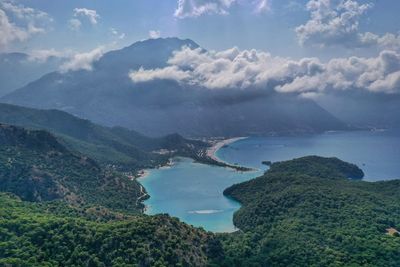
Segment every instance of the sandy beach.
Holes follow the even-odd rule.
[[[213,144],[213,146],[208,149],[207,152],[207,156],[219,162],[230,164],[225,162],[216,156],[216,152],[223,147],[223,146],[228,145],[237,141],[248,138],[249,137],[235,137],[237,138],[232,138],[219,141]]]

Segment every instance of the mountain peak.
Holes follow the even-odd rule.
[[[167,37],[165,38],[153,38],[140,41],[133,43],[130,47],[142,46],[143,45],[145,46],[154,45],[166,47],[170,46],[177,47],[178,49],[182,47],[183,46],[187,46],[191,48],[196,48],[200,47],[197,43],[190,39],[181,39],[177,37]]]
[[[94,64],[95,68],[104,69],[108,71],[124,71],[134,69],[139,69],[140,67],[147,68],[151,68],[164,67],[174,51],[179,50],[183,47],[187,46],[193,49],[200,47],[197,43],[189,39],[181,39],[174,37],[165,38],[149,39],[133,43],[133,44],[120,50],[116,50],[106,53],[99,61]]]

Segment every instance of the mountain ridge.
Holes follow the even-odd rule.
[[[106,126],[121,126],[138,131],[150,136],[161,136],[176,132],[187,137],[234,136],[301,133],[313,133],[331,130],[349,130],[348,126],[333,116],[310,99],[303,99],[291,94],[282,94],[256,89],[241,90],[237,89],[211,90],[201,87],[184,85],[170,80],[159,80],[143,83],[134,83],[129,77],[129,72],[141,68],[158,68],[166,66],[174,51],[179,50],[182,46],[199,47],[196,43],[188,39],[169,38],[167,39],[152,39],[137,43],[125,48],[109,52],[93,64],[93,70],[62,73],[50,73],[22,88],[2,98],[2,102],[36,108],[59,109]]]

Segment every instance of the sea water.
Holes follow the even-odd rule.
[[[216,232],[231,232],[235,230],[232,220],[234,212],[240,208],[240,204],[235,201],[223,196],[223,190],[233,184],[245,181],[261,175],[267,167],[262,165],[263,160],[275,162],[310,155],[337,157],[343,160],[357,164],[365,173],[365,181],[374,181],[400,178],[400,134],[391,132],[374,132],[358,131],[356,132],[348,132],[328,133],[317,135],[290,137],[253,137],[230,144],[217,151],[216,155],[223,160],[228,162],[258,169],[258,171],[248,172],[238,172],[231,169],[195,163],[191,159],[181,158],[176,158],[172,167],[151,170],[147,177],[140,180],[151,197],[145,202],[147,214],[167,213],[187,223]]]

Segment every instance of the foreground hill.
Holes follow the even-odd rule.
[[[197,157],[197,151],[206,148],[208,144],[198,141],[188,140],[176,134],[157,138],[151,138],[143,135],[137,132],[120,127],[109,128],[98,125],[86,120],[78,118],[62,111],[54,110],[42,110],[27,108],[6,104],[0,104],[0,123],[10,124],[33,129],[42,129],[50,132],[56,135],[59,141],[69,149],[90,157],[101,163],[116,165],[121,169],[135,170],[143,168],[154,167],[167,162],[172,155],[188,156],[193,158]],[[162,150],[170,153],[152,153]]]
[[[77,206],[102,206],[110,209],[124,211],[129,213],[141,211],[143,205],[136,200],[144,193],[136,181],[131,181],[123,175],[103,170],[91,159],[73,154],[61,144],[50,134],[44,131],[26,130],[22,128],[0,124],[0,191],[13,193],[25,201],[47,201],[60,199]]]
[[[227,88],[223,90],[209,90],[205,88],[180,84],[169,80],[158,80],[150,82],[134,83],[129,77],[129,73],[142,67],[148,69],[165,67],[169,58],[184,46],[198,48],[197,44],[190,40],[183,40],[175,38],[155,39],[138,42],[126,48],[107,53],[98,61],[94,63],[92,71],[71,71],[66,73],[52,72],[2,98],[2,102],[37,108],[52,108],[62,110],[107,126],[119,125],[152,136],[159,136],[178,132],[185,136],[235,136],[302,133],[311,133],[332,130],[347,130],[347,126],[311,100],[288,94],[280,94],[264,90],[251,89],[241,90]]]
[[[76,214],[76,210],[61,203],[44,204],[30,203],[23,202],[12,196],[0,192],[0,266],[7,266],[205,266],[210,257],[216,257],[221,250],[219,243],[212,234],[191,227],[165,215],[153,216],[130,216],[122,220],[95,221]]]
[[[360,179],[363,175],[362,171],[355,166],[333,158],[306,157],[286,162],[274,163],[265,175],[250,181],[233,186],[225,190],[224,194],[237,200],[244,205],[234,216],[234,224],[244,232],[223,237],[226,251],[226,259],[222,265],[226,266],[400,266],[400,238],[388,235],[387,228],[400,229],[400,180],[373,183],[353,180],[347,178]]]

